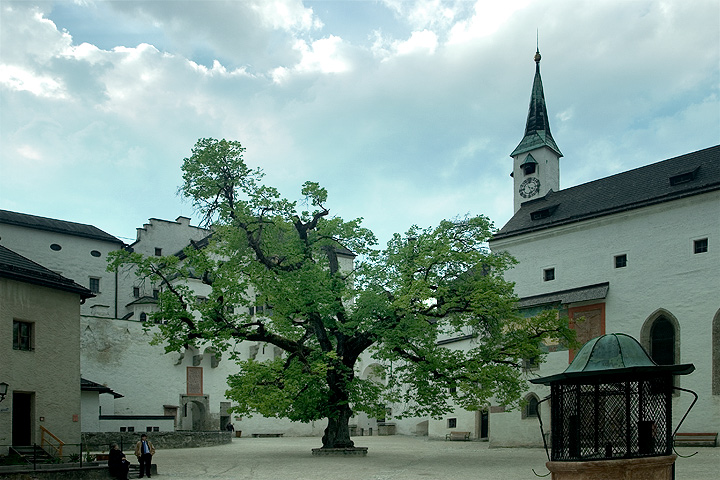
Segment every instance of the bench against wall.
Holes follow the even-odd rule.
[[[713,447],[717,446],[717,441],[718,433],[695,433],[683,432],[675,434],[674,443],[675,446],[704,446]]]

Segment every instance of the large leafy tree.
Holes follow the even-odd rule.
[[[329,422],[322,440],[323,448],[352,448],[348,424],[355,411],[377,415],[386,403],[403,404],[403,415],[441,415],[458,406],[474,410],[486,405],[491,397],[506,405],[516,405],[523,391],[522,360],[540,357],[542,341],[573,341],[567,322],[552,312],[529,318],[518,316],[512,285],[503,279],[503,272],[515,262],[507,254],[489,252],[486,243],[494,227],[483,215],[443,221],[435,228],[412,227],[403,235],[395,234],[384,249],[377,249],[375,235],[361,225],[361,219],[347,221],[329,214],[326,189],[310,181],[302,186],[302,203],[284,199],[275,188],[263,184],[263,172],[249,168],[243,160],[244,148],[236,141],[200,139],[184,161],[181,193],[193,202],[212,232],[207,241],[187,247],[181,256],[145,257],[128,251],[116,254],[109,269],[133,264],[137,274],[164,283],[155,319],[162,320],[158,333],[168,352],[209,345],[219,352],[232,352],[239,341],[267,342],[285,353],[271,361],[235,358],[239,371],[227,380],[236,413],[283,417],[305,422],[326,418]],[[372,355],[383,369],[373,376],[383,382],[359,378],[354,367],[362,354]],[[460,336],[473,338],[472,348],[465,350],[445,348],[439,340]],[[211,296],[199,302],[192,288],[192,281],[211,285]],[[273,310],[254,314],[247,308],[262,303]]]

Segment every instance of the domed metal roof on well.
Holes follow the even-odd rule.
[[[563,373],[531,380],[531,383],[547,385],[554,382],[594,376],[621,376],[639,374],[664,374],[683,375],[691,373],[694,369],[694,364],[662,365],[657,365],[648,355],[641,345],[631,336],[624,334],[607,334],[588,341],[580,350],[573,361]]]

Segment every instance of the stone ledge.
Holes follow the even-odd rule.
[[[669,480],[673,478],[672,468],[677,456],[673,454],[668,456],[647,457],[623,459],[575,462],[569,461],[562,462],[556,461],[550,461],[545,464],[552,474],[552,480]]]
[[[367,456],[368,447],[350,447],[346,448],[318,448],[312,449],[312,455],[317,456],[346,456],[350,455],[355,456]]]

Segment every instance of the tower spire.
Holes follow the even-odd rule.
[[[556,152],[558,156],[563,157],[551,134],[549,122],[540,72],[540,63],[541,57],[538,45],[534,58],[536,65],[536,70],[532,90],[526,125],[525,134],[520,143],[510,155],[511,157],[545,146]]]

